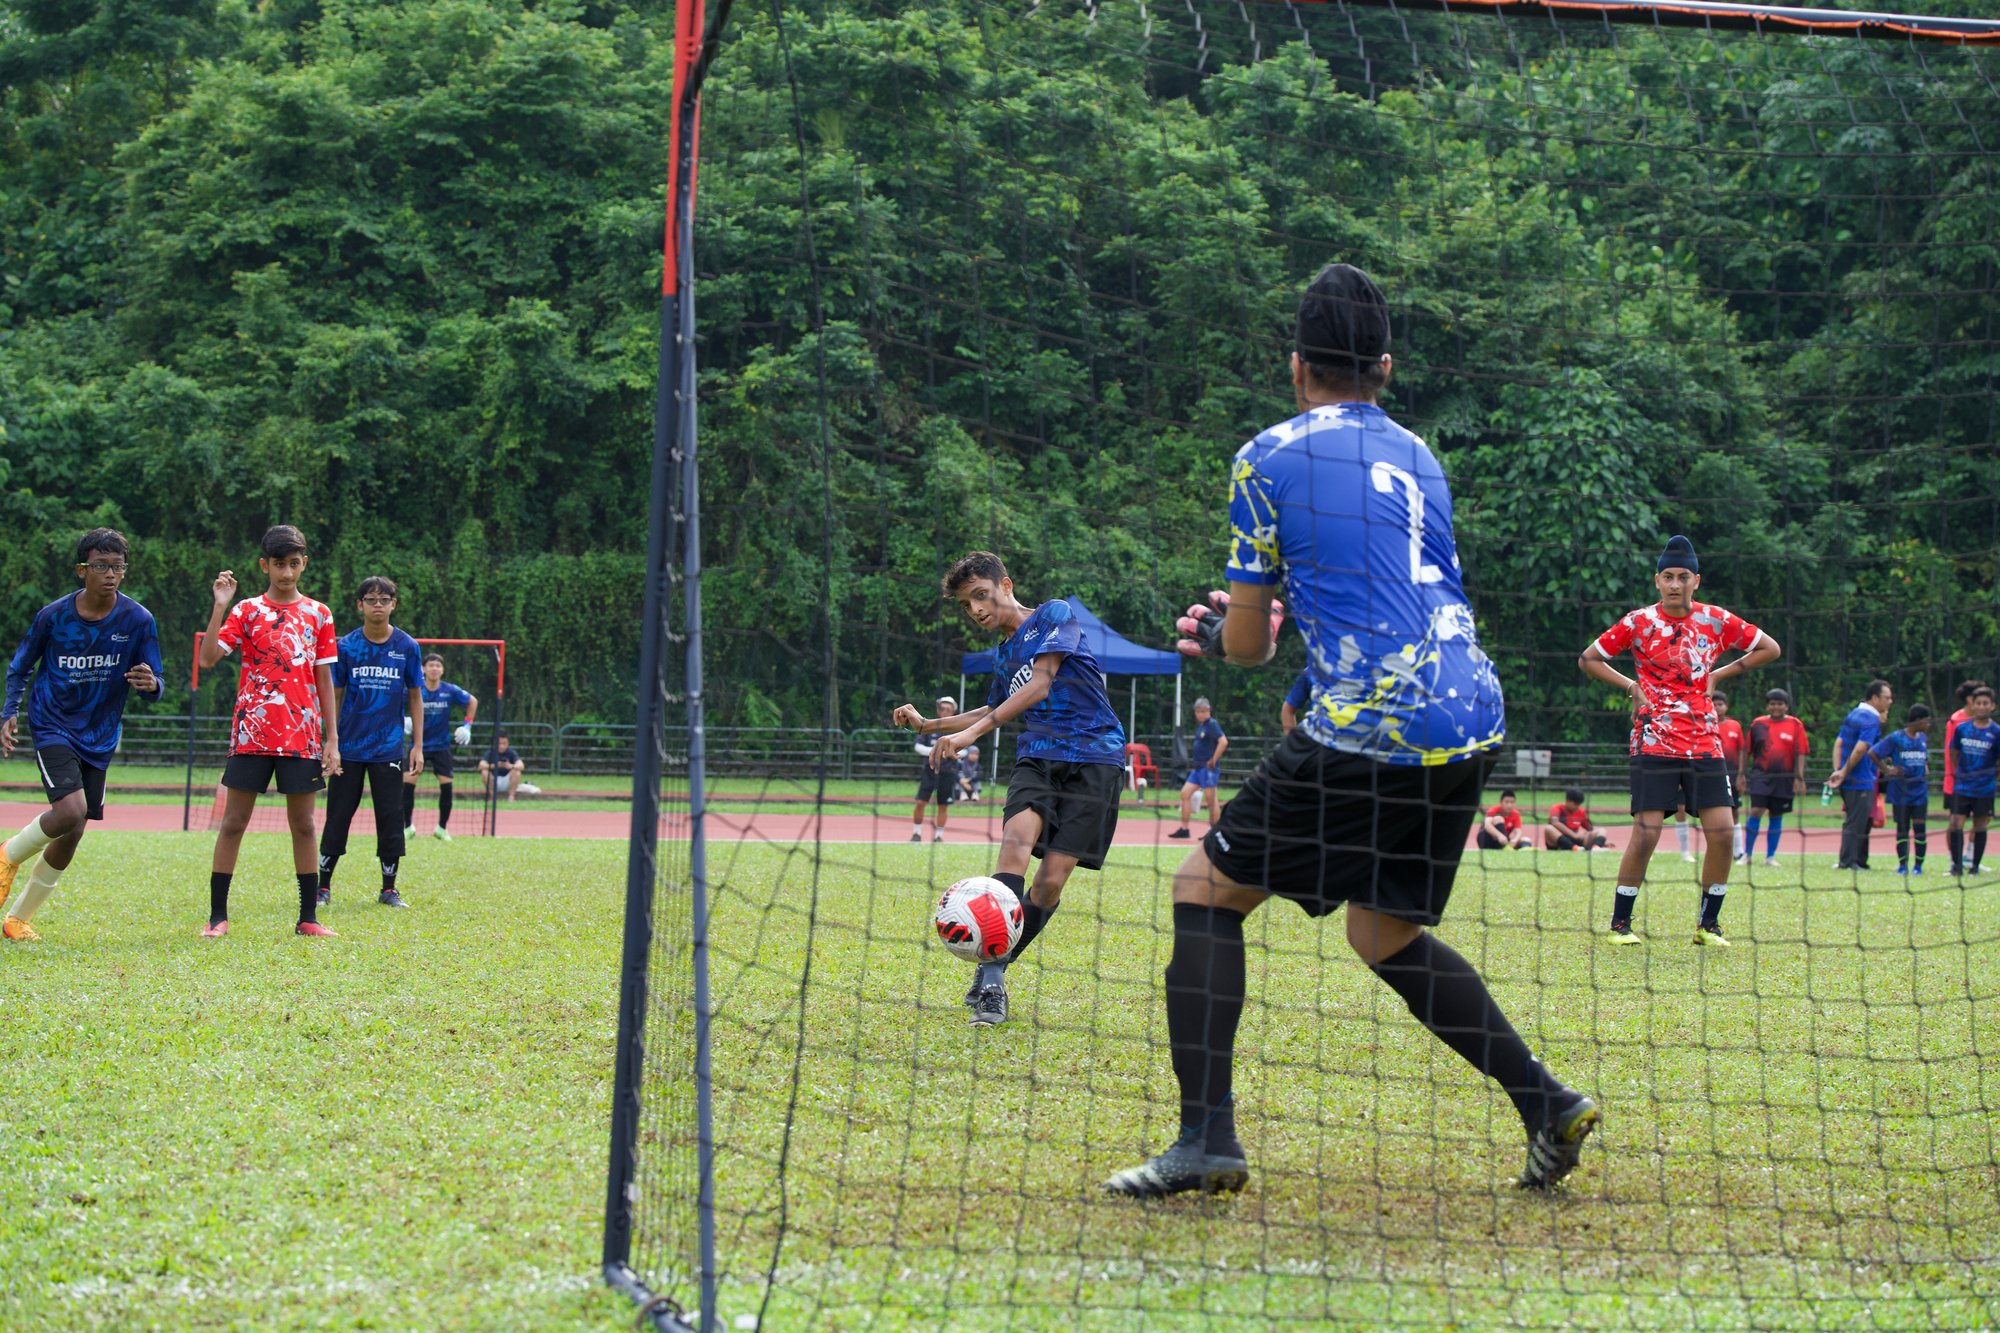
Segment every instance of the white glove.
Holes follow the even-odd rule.
[[[407,739],[413,734],[413,723],[411,718],[406,713],[402,720],[403,730]]]
[[[471,740],[471,727],[469,723],[460,723],[453,733],[453,738],[456,745],[461,746],[469,745]]]

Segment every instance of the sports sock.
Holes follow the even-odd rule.
[[[1972,842],[1973,851],[1970,864],[1983,867],[1988,835],[1986,830],[1974,831]]]
[[[1478,972],[1458,953],[1426,931],[1399,953],[1373,966],[1375,973],[1403,998],[1419,1022],[1479,1071],[1501,1084],[1531,1133],[1542,1128],[1555,1108],[1568,1103],[1567,1090],[1541,1065],[1494,1002]]]
[[[1919,817],[1912,822],[1913,851],[1915,864],[1920,867],[1924,864],[1927,850],[1927,821]]]
[[[406,828],[413,826],[416,801],[416,786],[413,782],[404,784],[403,795],[404,823]]]
[[[330,891],[332,878],[340,856],[322,853],[319,858],[318,883],[318,888],[323,891]]]
[[[1018,875],[1003,874],[994,876],[1015,892],[1023,907],[1024,921],[1022,933],[1013,950],[1000,964],[1004,967],[1018,960],[1047,924],[1059,905],[1045,908],[1034,903],[1025,885],[1025,877]]]
[[[1779,846],[1783,825],[1783,816],[1773,813],[1768,827],[1766,853],[1767,859],[1774,857]]]
[[[391,892],[396,891],[400,860],[386,860],[380,862],[382,877],[382,892]]]
[[[1613,926],[1623,923],[1629,924],[1634,912],[1640,887],[1617,885],[1614,891],[1614,905],[1612,915]]]
[[[1955,869],[1961,867],[1963,863],[1963,852],[1964,834],[1962,829],[1948,829],[1947,836],[1947,842],[1951,863]]]
[[[14,910],[8,913],[25,921],[31,920],[57,886],[62,870],[50,866],[45,859],[35,865],[17,898]]]
[[[1701,920],[1702,925],[1718,925],[1727,889],[1727,883],[1710,884],[1703,898]]]
[[[299,872],[297,876],[300,898],[300,924],[316,922],[316,897],[318,885],[318,876],[316,872]]]
[[[1762,822],[1760,817],[1751,814],[1742,827],[1742,845],[1739,851],[1745,855],[1753,854],[1761,829]]]
[[[1689,833],[1688,822],[1684,815],[1676,819],[1676,832],[1678,848],[1681,853],[1686,854],[1689,850]]]
[[[8,840],[0,850],[4,852],[6,859],[16,865],[23,865],[50,844],[54,840],[42,829],[42,817],[38,815],[18,833]]]
[[[912,824],[912,837],[920,837],[922,830],[922,824],[920,822]]]
[[[453,808],[454,798],[454,788],[448,785],[441,785],[439,796],[439,805],[438,828],[446,828]]]
[[[1180,1092],[1181,1140],[1190,1141],[1199,1135],[1207,1152],[1238,1157],[1243,1151],[1235,1136],[1232,1093],[1234,1041],[1245,998],[1246,968],[1243,934],[1244,915],[1229,909],[1177,903],[1173,908],[1175,934],[1173,953],[1164,974],[1171,1059]]]
[[[233,874],[222,872],[212,872],[210,889],[211,897],[210,925],[228,920],[228,897]]]

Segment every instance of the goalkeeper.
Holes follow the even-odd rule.
[[[1357,268],[1336,263],[1314,277],[1299,306],[1292,374],[1298,414],[1258,435],[1237,453],[1231,473],[1229,588],[1181,620],[1183,650],[1254,668],[1270,660],[1281,610],[1274,614],[1272,588],[1281,581],[1306,641],[1314,679],[1310,706],[1178,869],[1173,882],[1174,945],[1164,981],[1171,1060],[1180,1091],[1180,1137],[1169,1150],[1106,1181],[1109,1192],[1136,1197],[1242,1189],[1249,1166],[1234,1129],[1233,1053],[1246,990],[1245,918],[1275,893],[1316,917],[1346,906],[1346,938],[1355,952],[1432,1033],[1505,1091],[1522,1119],[1528,1154],[1520,1185],[1546,1189],[1572,1170],[1599,1117],[1594,1103],[1550,1075],[1507,1021],[1472,964],[1424,928],[1440,922],[1504,731],[1504,703],[1495,667],[1480,648],[1461,582],[1446,475],[1426,445],[1376,405],[1391,372],[1387,305],[1375,283]]]
[[[444,680],[445,665],[442,656],[433,652],[424,658],[422,687],[423,727],[421,765],[407,765],[404,777],[404,801],[405,837],[413,836],[419,768],[435,774],[439,786],[438,817],[433,835],[444,842],[452,840],[447,826],[453,809],[454,766],[451,745],[468,746],[480,700],[459,686]],[[451,721],[453,710],[463,708],[463,720],[454,728]]]

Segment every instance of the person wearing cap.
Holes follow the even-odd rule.
[[[1920,702],[1909,707],[1904,726],[1884,736],[1870,749],[1885,780],[1885,794],[1895,820],[1898,876],[1923,875],[1926,855],[1928,791],[1927,781],[1929,708]]]
[[[1790,715],[1791,697],[1783,688],[1767,690],[1765,716],[1755,719],[1749,729],[1747,787],[1752,808],[1745,827],[1744,861],[1754,857],[1761,821],[1769,816],[1764,866],[1776,868],[1784,817],[1807,788],[1806,763],[1810,748],[1809,735],[1800,720]]]
[[[1291,375],[1297,414],[1260,433],[1236,453],[1230,473],[1228,583],[1178,620],[1180,651],[1254,669],[1270,662],[1283,610],[1272,598],[1277,584],[1297,614],[1313,675],[1310,708],[1259,765],[1173,876],[1173,946],[1164,978],[1168,1054],[1179,1091],[1179,1137],[1162,1153],[1109,1179],[1104,1188],[1126,1198],[1241,1190],[1250,1172],[1236,1129],[1233,1084],[1236,1033],[1246,999],[1245,919],[1275,894],[1317,918],[1344,908],[1349,947],[1435,1037],[1505,1091],[1521,1118],[1528,1150],[1520,1186],[1547,1190],[1574,1169],[1599,1116],[1594,1102],[1554,1078],[1508,1021],[1473,965],[1425,928],[1441,921],[1506,727],[1497,669],[1482,650],[1460,572],[1447,476],[1430,449],[1377,405],[1392,372],[1388,307],[1376,283],[1350,264],[1323,268],[1301,297]]]
[[[937,742],[937,734],[918,733],[913,747],[921,761],[910,842],[921,843],[926,805],[934,800],[936,809],[932,842],[943,842],[950,804],[957,793],[958,769],[955,761],[946,773],[931,764],[932,751]],[[950,696],[940,696],[935,702],[939,719],[950,718],[958,712],[956,700]]]
[[[1593,678],[1618,689],[1632,700],[1630,767],[1632,835],[1620,860],[1608,938],[1615,946],[1641,943],[1631,924],[1637,897],[1668,813],[1683,805],[1697,814],[1707,844],[1701,870],[1702,898],[1693,940],[1697,945],[1728,946],[1719,923],[1732,861],[1734,833],[1732,777],[1724,756],[1711,690],[1725,680],[1778,659],[1781,649],[1769,635],[1723,608],[1694,600],[1701,581],[1698,555],[1687,536],[1674,535],[1656,562],[1655,584],[1660,601],[1629,612],[1582,651],[1578,666]],[[1634,658],[1637,679],[1625,678],[1609,660],[1629,650]],[[1740,649],[1744,655],[1718,666],[1722,653]]]
[[[1832,774],[1826,785],[1826,795],[1840,791],[1843,809],[1842,831],[1836,871],[1866,871],[1878,773],[1870,748],[1881,738],[1884,721],[1894,698],[1890,682],[1876,678],[1867,685],[1863,700],[1845,717],[1834,746]]]
[[[1192,769],[1184,783],[1180,795],[1180,823],[1178,829],[1167,836],[1177,839],[1190,839],[1191,805],[1195,792],[1202,792],[1212,828],[1218,815],[1219,764],[1229,745],[1228,739],[1219,723],[1214,720],[1210,701],[1203,696],[1194,700],[1193,709],[1196,725],[1193,732],[1191,750]]]

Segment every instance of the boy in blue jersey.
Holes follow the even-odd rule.
[[[1954,790],[1951,799],[1951,812],[1962,820],[1969,816],[1972,824],[1972,851],[1969,861],[1964,855],[1964,830],[1950,832],[1953,875],[1985,873],[1984,859],[1989,825],[2000,788],[2000,723],[1994,723],[1995,693],[1991,686],[1977,686],[1966,699],[1967,719],[1954,730],[1949,748],[1953,756]]]
[[[1295,728],[1311,702],[1312,674],[1309,668],[1301,671],[1288,691],[1281,705],[1281,734],[1287,734]]]
[[[431,653],[423,659],[421,697],[423,721],[421,744],[411,744],[409,766],[404,775],[404,834],[413,835],[418,775],[426,768],[436,775],[439,788],[439,812],[434,837],[450,842],[448,824],[453,808],[454,765],[451,745],[468,745],[479,704],[478,698],[455,684],[443,680],[445,664],[440,654]],[[455,708],[464,708],[463,721],[454,728],[450,718]]]
[[[409,763],[412,778],[422,771],[425,734],[420,647],[411,636],[390,624],[397,602],[397,585],[386,577],[372,576],[362,579],[355,598],[363,624],[339,639],[333,679],[343,764],[329,784],[326,819],[320,842],[318,904],[329,904],[333,877],[366,784],[372,801],[382,884],[378,902],[389,907],[406,907],[397,889],[398,866],[405,851],[403,815],[405,717],[412,735]]]
[[[1075,868],[1099,869],[1112,842],[1123,788],[1125,735],[1106,693],[1104,676],[1068,601],[1056,599],[1031,608],[1016,600],[1010,576],[998,555],[978,550],[957,561],[942,579],[943,590],[981,630],[1008,636],[996,651],[993,680],[985,706],[949,718],[927,719],[911,704],[898,707],[891,723],[925,734],[944,733],[931,749],[931,764],[942,774],[980,737],[1018,718],[1022,727],[1003,814],[1002,845],[994,877],[1013,890],[1024,906],[1023,932],[1008,959],[979,965],[966,1000],[976,1026],[1007,1021],[1006,968],[1025,952],[1057,909],[1064,886]],[[1031,857],[1042,860],[1030,890],[1025,879]]]
[[[1180,823],[1178,828],[1167,836],[1176,839],[1190,839],[1191,805],[1194,792],[1202,792],[1212,828],[1218,816],[1219,764],[1229,745],[1228,737],[1213,717],[1210,701],[1204,697],[1196,699],[1193,708],[1196,724],[1192,738],[1192,770],[1184,783],[1180,796]]]
[[[1237,452],[1231,476],[1229,587],[1181,619],[1181,650],[1256,668],[1271,659],[1278,625],[1271,593],[1280,582],[1305,639],[1315,688],[1307,716],[1260,765],[1173,878],[1174,947],[1164,980],[1172,1065],[1180,1091],[1180,1139],[1163,1153],[1106,1181],[1106,1190],[1133,1198],[1242,1189],[1249,1167],[1234,1127],[1233,1046],[1246,995],[1245,918],[1275,893],[1316,917],[1347,906],[1346,937],[1355,952],[1433,1034],[1506,1091],[1521,1117],[1529,1147],[1521,1185],[1545,1189],[1573,1169],[1599,1114],[1594,1103],[1550,1076],[1502,1014],[1471,964],[1426,930],[1444,912],[1505,724],[1496,669],[1481,650],[1461,582],[1445,473],[1426,446],[1376,405],[1390,372],[1387,306],[1372,279],[1348,265],[1330,265],[1313,279],[1300,304],[1292,369],[1298,415],[1263,432]]]
[[[128,571],[129,545],[120,532],[101,527],[82,535],[74,551],[80,590],[47,605],[38,614],[9,663],[4,710],[0,710],[0,752],[11,755],[18,743],[18,722],[24,695],[37,765],[50,808],[0,847],[0,904],[7,901],[19,868],[40,854],[41,859],[0,923],[0,936],[10,940],[38,939],[30,923],[72,860],[88,820],[103,820],[106,771],[119,742],[124,705],[131,690],[157,701],[163,675],[156,624],[148,609],[118,590]]]
[[[1923,875],[1926,854],[1928,790],[1927,781],[1928,740],[1927,732],[1931,711],[1920,702],[1907,709],[1905,726],[1880,738],[1870,749],[1885,778],[1884,791],[1895,820],[1898,876]],[[1910,854],[1914,834],[1914,870]]]

